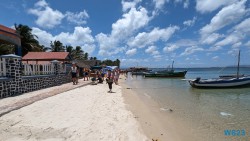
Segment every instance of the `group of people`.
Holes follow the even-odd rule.
[[[117,86],[120,74],[120,69],[116,69],[112,70],[110,69],[106,72],[103,70],[92,70],[92,72],[88,69],[84,69],[83,72],[83,79],[87,81],[89,80],[92,75],[92,82],[103,83],[106,77],[106,83],[107,83],[109,87],[109,91],[107,92],[112,92],[112,85],[114,82]],[[80,74],[79,67],[75,64],[77,63],[72,63],[71,71],[70,71],[71,73],[73,85],[77,85],[78,84],[79,72]]]

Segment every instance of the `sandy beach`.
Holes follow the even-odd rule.
[[[0,141],[20,141],[24,140],[33,141],[39,140],[54,141],[59,140],[78,141],[143,141],[149,140],[143,133],[138,122],[137,123],[136,118],[126,107],[122,93],[121,86],[115,85],[113,89],[114,93],[107,93],[108,89],[107,84],[100,84],[96,85],[89,85],[64,92],[33,103],[20,109],[10,112],[0,117]],[[9,102],[6,98],[5,103]],[[19,97],[15,97],[17,101]]]

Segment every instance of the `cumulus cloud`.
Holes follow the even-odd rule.
[[[38,36],[38,40],[40,44],[44,45],[49,48],[51,40],[52,41],[57,40],[61,41],[64,45],[81,46],[83,50],[89,53],[90,55],[95,49],[94,38],[92,37],[90,28],[86,27],[85,28],[83,27],[78,26],[77,28],[76,26],[73,33],[66,32],[62,32],[59,34],[54,36],[51,34],[45,31],[38,28],[33,27],[32,29],[32,33],[37,36]]]
[[[69,11],[66,12],[65,16],[69,22],[71,22],[77,24],[77,25],[86,24],[86,19],[90,17],[89,16],[88,14],[84,9],[84,11],[77,13],[73,13]]]
[[[113,51],[116,50],[115,54],[116,53],[120,53],[117,50],[117,49],[120,45],[120,43],[124,42],[130,37],[137,31],[141,28],[147,25],[150,20],[150,18],[146,9],[142,7],[141,7],[137,9],[135,8],[131,8],[128,12],[123,14],[122,18],[117,20],[116,22],[112,24],[112,29],[111,34],[107,34],[101,33],[97,35],[96,36],[96,40],[98,43],[100,48],[99,53],[99,55],[108,55],[113,52],[114,53]],[[120,51],[124,49],[119,49]]]
[[[187,47],[184,52],[179,55],[182,56],[183,56],[192,54],[199,51],[204,51],[204,49],[197,46],[190,46],[192,47]]]
[[[137,0],[131,1],[122,0],[122,8],[123,12],[125,12],[130,9],[132,8],[136,8],[135,7],[139,2],[141,2],[141,0]]]
[[[169,43],[163,48],[163,52],[167,53],[172,52],[181,47],[184,47],[197,46],[199,43],[196,41],[188,39],[183,39],[179,40],[173,43]]]
[[[163,52],[167,53],[172,52],[177,49],[181,47],[179,46],[178,46],[175,44],[171,44],[163,48]]]
[[[197,19],[197,17],[193,17],[193,18],[194,19],[185,21],[182,23],[186,26],[193,26],[195,23]]]
[[[162,8],[166,2],[169,2],[169,0],[153,0],[154,4],[155,4],[155,8],[158,9],[162,9]]]
[[[138,49],[134,48],[129,50],[126,52],[126,56],[127,55],[131,56],[136,54],[137,50]]]
[[[155,28],[151,31],[147,33],[145,32],[140,33],[135,37],[130,39],[127,44],[131,47],[137,47],[142,48],[148,45],[152,45],[155,42],[160,40],[165,41],[166,41],[180,28],[177,26],[171,26],[164,29]]]
[[[238,1],[239,0],[219,0],[215,2],[216,1],[210,0],[196,0],[196,10],[200,12],[201,13],[211,12],[218,9],[219,8],[223,6],[226,6]]]
[[[32,30],[32,34],[36,35],[38,38],[38,40],[40,44],[45,46],[48,47],[50,46],[50,42],[55,40],[54,36],[51,34],[45,31],[35,27],[33,27]]]
[[[90,17],[89,16],[87,12],[85,10],[81,12],[77,13],[77,12],[75,13],[68,11],[64,14],[61,12],[57,10],[52,9],[49,5],[45,0],[39,0],[36,4],[35,2],[34,8],[28,9],[28,13],[37,16],[37,20],[34,22],[39,26],[45,28],[53,28],[58,25],[60,25],[63,19],[66,18],[69,22],[77,24],[77,25],[86,24],[86,19]]]
[[[200,32],[202,36],[207,36],[207,35],[216,31],[226,26],[236,22],[243,18],[247,11],[245,8],[245,6],[246,0],[243,0],[236,3],[234,3],[226,7],[225,7],[216,14],[212,19],[210,23],[211,24],[208,24],[201,29]],[[214,1],[213,3],[215,3]]]
[[[147,53],[153,55],[159,55],[160,54],[159,51],[158,51],[156,46],[150,46],[144,51]]]
[[[34,8],[28,10],[28,13],[31,14],[36,15],[38,17],[36,21],[35,21],[38,26],[46,28],[53,28],[55,26],[60,24],[62,19],[64,18],[64,16],[61,12],[57,10],[53,10],[53,9],[49,7],[48,3],[44,0],[41,0],[36,3]]]

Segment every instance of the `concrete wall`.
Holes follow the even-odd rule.
[[[65,74],[60,73],[58,68],[59,68],[57,63],[54,64],[55,69],[55,73],[51,75],[28,76],[22,76],[21,73],[22,66],[21,65],[21,57],[17,56],[4,56],[6,59],[6,68],[7,72],[6,77],[0,77],[0,99],[6,97],[13,96],[29,92],[59,85],[66,83],[71,82],[71,77]]]

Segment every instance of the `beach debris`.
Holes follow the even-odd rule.
[[[173,112],[174,110],[170,108],[160,108],[160,110],[165,111]]]
[[[152,139],[152,141],[160,141],[157,139]]]
[[[128,89],[133,89],[131,88],[125,88]]]
[[[225,116],[232,116],[232,114],[224,112],[220,112],[220,115]]]

